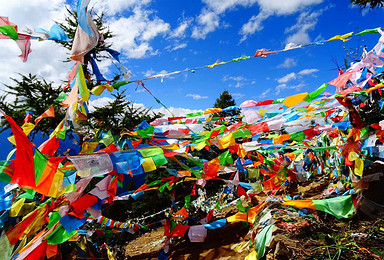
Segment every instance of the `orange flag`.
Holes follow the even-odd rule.
[[[53,105],[51,105],[50,108],[45,111],[45,112],[35,119],[35,125],[39,123],[38,122],[44,118],[51,117],[55,117],[55,114]]]

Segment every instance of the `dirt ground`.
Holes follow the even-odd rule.
[[[382,259],[384,256],[384,220],[360,220],[356,218],[345,221],[339,221],[327,216],[320,216],[322,222],[315,225],[309,224],[295,230],[289,230],[282,228],[275,229],[272,240],[267,249],[264,259],[270,260],[275,259],[279,260],[292,259],[296,259],[301,260],[308,259]],[[167,256],[168,259],[203,259],[207,260],[214,259],[244,259],[250,252],[249,247],[247,243],[249,239],[247,236],[248,230],[242,223],[235,223],[216,230],[209,230],[208,235],[204,243],[190,243],[187,238],[182,238],[172,241]],[[157,259],[164,244],[163,236],[164,228],[160,228],[145,234],[135,240],[128,243],[125,248],[127,259]]]

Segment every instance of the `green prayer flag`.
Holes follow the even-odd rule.
[[[32,199],[30,200],[34,199],[35,195],[36,192],[32,189],[27,189],[25,190],[26,192],[18,196],[17,199],[21,199],[23,198],[28,199]]]
[[[305,135],[304,132],[298,132],[290,134],[290,140],[295,140],[293,141],[301,142],[305,139]]]
[[[360,36],[368,34],[374,34],[378,33],[378,29],[380,29],[380,27],[372,29],[367,29],[355,34],[355,36]]]
[[[217,201],[215,207],[215,209],[220,210],[220,205],[219,201]]]
[[[233,164],[233,159],[231,154],[228,149],[228,151],[227,151],[223,153],[219,156],[218,157],[219,160],[221,165],[226,165],[227,163],[231,165]]]
[[[114,142],[114,138],[111,132],[112,131],[108,131],[100,141],[100,143],[102,143],[107,147],[112,143]]]
[[[361,128],[360,137],[362,138],[365,134],[369,132],[369,127],[367,127],[362,129]]]
[[[315,152],[322,152],[328,150],[335,150],[339,149],[335,146],[328,146],[326,147],[311,147],[311,149]]]
[[[168,183],[166,183],[164,184],[159,187],[159,191],[162,193],[167,186]]]
[[[68,94],[64,92],[60,92],[59,96],[55,99],[55,101],[60,102],[64,101],[68,96]]]
[[[36,184],[37,184],[45,169],[48,162],[48,160],[37,148],[35,151],[34,161],[35,179]]]
[[[60,224],[59,227],[54,230],[46,239],[48,239],[48,244],[53,245],[64,243],[66,241],[74,235],[76,234],[77,230],[75,230],[70,233],[67,232],[64,227]]]
[[[119,90],[120,87],[125,85],[128,84],[133,83],[129,81],[119,81],[121,82],[117,82],[112,85],[113,88],[117,90]]]
[[[342,196],[328,199],[320,200],[312,200],[315,205],[317,210],[319,210],[330,214],[334,216],[338,219],[343,218],[348,218],[352,216],[355,210],[351,195],[347,195],[349,196]]]
[[[47,227],[47,229],[49,229],[55,225],[60,219],[61,217],[59,213],[60,212],[54,212],[54,211],[50,213],[49,217],[49,221]]]
[[[267,244],[271,241],[274,225],[269,225],[265,227],[264,228],[259,234],[258,233],[255,239],[256,246],[255,247],[257,254],[257,255],[256,259],[260,259],[264,256],[266,247]]]
[[[151,157],[159,154],[163,154],[163,150],[159,147],[150,147],[152,148],[140,149],[138,150],[140,153],[144,158],[149,157]]]
[[[155,180],[157,181],[154,181],[148,184],[147,186],[149,187],[156,186],[156,185],[161,183],[163,181],[159,180]]]
[[[204,163],[201,159],[193,157],[194,156],[188,156],[188,161],[202,168],[204,165]]]
[[[156,166],[161,166],[167,164],[168,162],[166,158],[163,154],[159,154],[152,157],[152,158]]]
[[[233,59],[229,62],[238,62],[242,60],[246,60],[251,58],[252,57],[248,56],[243,55],[243,56],[236,58]]]
[[[201,171],[199,170],[191,170],[191,172],[197,179],[201,179],[202,178],[201,173]]]
[[[171,231],[176,227],[177,223],[175,221],[171,221],[170,230]]]
[[[246,211],[246,210],[242,204],[242,202],[239,198],[239,200],[237,200],[236,205],[238,209],[241,213],[245,213]]]
[[[9,37],[13,40],[18,40],[18,34],[14,26],[10,25],[3,25],[1,26],[0,27],[0,33]]]
[[[153,127],[152,125],[144,129],[137,129],[137,134],[142,137],[145,138],[150,138],[149,134],[150,135],[152,135],[154,132],[154,125]]]
[[[329,83],[324,83],[324,84],[319,87],[319,88],[312,92],[308,94],[308,95],[304,100],[304,101],[309,103],[311,102],[321,94],[326,88],[328,84]]]
[[[199,116],[205,115],[204,114],[204,112],[196,112],[194,113],[190,113],[186,114],[186,118],[194,117]]]
[[[233,135],[232,135],[234,139],[242,137],[251,137],[252,135],[250,130],[248,129],[241,129],[233,133]]]

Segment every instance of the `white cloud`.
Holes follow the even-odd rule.
[[[157,51],[153,50],[150,44],[151,40],[160,35],[166,35],[170,30],[170,25],[155,15],[149,10],[144,10],[139,6],[133,7],[133,14],[128,17],[122,17],[117,19],[113,18],[109,21],[110,28],[114,34],[113,48],[121,52],[129,58],[142,58],[149,55],[156,55]]]
[[[192,22],[194,20],[191,18],[185,18],[187,19],[183,19],[180,23],[179,26],[170,33],[170,37],[175,38],[185,38],[186,36],[186,31]]]
[[[181,44],[177,44],[174,46],[169,46],[165,48],[170,51],[174,51],[180,49],[186,48],[187,47],[187,43],[179,43]]]
[[[52,41],[43,41],[31,40],[31,52],[26,63],[23,63],[18,56],[21,52],[13,40],[0,40],[0,63],[3,64],[0,74],[0,82],[7,84],[12,84],[10,77],[15,78],[20,78],[16,73],[26,74],[30,73],[36,75],[54,83],[59,84],[66,79],[67,72],[71,64],[62,62],[68,57],[67,50]],[[33,30],[38,27],[48,29],[54,24],[54,20],[59,22],[64,20],[65,6],[65,0],[42,0],[30,1],[15,0],[11,1],[3,1],[1,9],[1,15],[8,17],[10,21],[17,25],[20,32],[25,26]],[[0,90],[4,90],[4,86],[0,84]]]
[[[209,9],[204,9],[201,14],[197,17],[198,26],[194,27],[192,33],[192,38],[199,39],[205,39],[207,34],[216,30],[219,26],[219,16],[214,12],[207,10]]]
[[[94,9],[100,13],[102,12],[107,15],[110,16],[114,16],[117,14],[130,10],[135,7],[138,6],[144,6],[150,3],[152,1],[150,0],[128,0],[130,1],[124,0],[102,0],[104,1],[99,1],[91,2],[90,7],[94,7]]]
[[[307,75],[315,73],[319,71],[318,69],[303,69],[305,70],[301,70],[298,74],[302,76],[305,75]]]
[[[302,88],[306,86],[306,84],[302,83],[296,85],[292,85],[290,86],[284,83],[285,84],[281,84],[279,85],[275,88],[276,94],[276,95],[281,94],[279,93],[283,90],[292,89],[296,89],[294,90],[298,91]]]
[[[204,3],[211,9],[216,13],[219,14],[226,12],[228,10],[232,10],[236,8],[238,6],[247,7],[251,6],[257,2],[257,0],[203,0]]]
[[[278,68],[288,68],[295,67],[297,65],[297,61],[295,59],[291,58],[287,57],[289,58],[285,58],[284,62],[281,64],[276,67]]]
[[[283,84],[281,83],[286,83],[292,80],[295,80],[297,77],[296,73],[292,72],[277,80],[279,82],[277,83]]]
[[[267,94],[271,91],[271,88],[266,89],[263,93],[262,91],[262,94],[258,97],[261,99],[262,99],[266,98]]]
[[[187,94],[186,97],[191,97],[195,100],[206,99],[209,97],[207,96],[202,96],[198,94]]]
[[[262,24],[262,22],[270,16],[272,15],[264,11],[261,11],[259,14],[251,17],[248,22],[243,25],[239,33],[239,34],[243,36],[240,41],[241,42],[242,42],[247,39],[248,36],[253,34],[258,31],[260,31],[264,28]]]
[[[245,95],[241,93],[231,93],[231,96],[236,99],[240,99],[244,97]]]
[[[288,28],[286,28],[285,33],[290,33],[291,35],[287,38],[286,42],[288,43],[303,44],[307,44],[311,42],[311,40],[309,36],[309,31],[314,30],[316,25],[318,21],[319,16],[323,13],[324,10],[319,10],[311,13],[309,12],[305,12],[301,13],[299,17],[297,19],[297,23],[294,25]]]
[[[96,107],[104,107],[115,99],[107,97],[103,97],[94,100],[90,100],[88,106],[89,112],[94,112]]]
[[[222,79],[224,82],[229,81],[235,81],[236,83],[236,85],[229,84],[230,88],[231,87],[239,88],[245,85],[248,81],[249,80],[242,76],[232,76],[224,75],[223,79]]]
[[[256,0],[260,8],[260,12],[256,15],[252,16],[246,24],[244,24],[239,34],[243,36],[241,42],[245,40],[249,36],[253,34],[258,31],[262,30],[263,28],[262,22],[271,16],[275,15],[279,16],[284,15],[288,15],[296,13],[301,11],[305,8],[309,6],[319,4],[323,2],[323,0],[288,0],[290,1],[282,0],[273,0],[275,1],[267,0]]]

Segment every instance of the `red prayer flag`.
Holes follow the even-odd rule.
[[[243,188],[239,185],[237,189],[237,196],[240,197],[243,195],[247,198],[248,198],[248,196],[244,188]]]
[[[11,183],[17,184],[21,187],[31,189],[35,188],[35,177],[34,166],[33,145],[23,131],[16,123],[11,117],[4,114],[5,117],[11,126],[13,134],[15,139],[16,145],[16,159],[14,160],[15,168],[12,178]]]
[[[44,260],[46,255],[47,250],[47,246],[48,240],[45,240],[39,245],[30,253],[23,259],[26,260]]]
[[[41,153],[50,156],[54,156],[56,152],[60,145],[60,139],[58,138],[54,135],[39,146],[38,149]]]
[[[185,232],[188,230],[189,226],[187,225],[177,224],[170,234],[168,235],[171,237],[180,237],[184,236]]]
[[[88,194],[86,194],[69,205],[70,208],[73,208],[73,211],[72,211],[67,214],[81,219],[82,218],[84,218],[84,214],[86,209],[94,205],[98,202],[98,198],[95,196]]]

